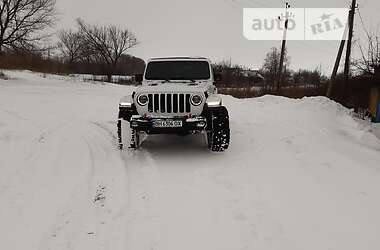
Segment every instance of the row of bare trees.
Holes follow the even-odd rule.
[[[108,81],[110,81],[123,55],[130,49],[134,47],[139,43],[134,33],[128,30],[115,25],[104,25],[102,26],[89,24],[80,19],[77,19],[77,30],[64,30],[60,32],[59,37],[60,41],[58,47],[69,65],[74,65],[78,63],[96,63],[105,65]]]
[[[109,81],[111,81],[112,76],[121,64],[129,63],[135,59],[126,55],[128,50],[139,44],[135,34],[127,29],[114,25],[94,25],[87,23],[81,19],[77,19],[77,30],[64,30],[58,33],[59,42],[58,45],[45,45],[45,39],[51,36],[53,32],[50,28],[54,26],[56,19],[56,0],[0,0],[0,53],[1,59],[6,60],[6,56],[26,53],[38,56],[44,53],[50,58],[53,51],[58,51],[59,60],[73,68],[74,73],[78,67],[74,67],[80,63],[82,66],[95,65],[102,68],[102,72],[106,74]]]
[[[56,9],[55,10],[56,0],[0,0],[0,54],[5,49],[22,50],[26,50],[30,51],[38,48],[40,43],[47,35],[42,32],[51,26],[55,23]]]
[[[213,65],[214,71],[222,74],[222,80],[216,83],[220,89],[236,89],[233,91],[245,91],[243,96],[246,97],[258,96],[264,94],[283,94],[283,91],[278,92],[276,86],[276,82],[278,75],[280,60],[280,49],[273,47],[268,52],[260,69],[254,70],[248,68],[241,65],[232,65],[231,62],[225,61]],[[285,51],[283,75],[281,85],[284,89],[299,89],[297,95],[302,95],[302,90],[306,93],[318,93],[322,94],[328,79],[327,77],[323,75],[320,69],[309,70],[303,69],[296,71],[289,69],[290,59]],[[311,92],[309,91],[313,89],[317,91]],[[250,90],[250,93],[245,92]]]
[[[366,46],[364,46],[358,43],[359,50],[361,55],[359,59],[353,61],[353,65],[359,73],[359,74],[364,75],[377,80],[380,80],[380,36],[373,33],[367,33],[367,37]]]

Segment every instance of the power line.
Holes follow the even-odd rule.
[[[368,38],[370,37],[370,35],[364,23],[361,13],[360,9],[358,7],[357,11],[359,15],[359,18],[361,22],[363,29],[365,32]]]

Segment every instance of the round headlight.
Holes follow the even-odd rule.
[[[148,104],[149,100],[147,95],[140,95],[139,97],[138,95],[137,101],[139,105],[144,106]]]
[[[199,106],[202,102],[202,97],[199,95],[193,95],[191,98],[191,103],[195,106]]]

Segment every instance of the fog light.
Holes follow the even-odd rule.
[[[120,102],[119,107],[124,108],[131,108],[132,107],[132,103],[128,102]]]

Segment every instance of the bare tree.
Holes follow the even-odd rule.
[[[0,53],[5,48],[21,48],[28,49],[33,48],[36,43],[42,38],[41,31],[50,26],[54,23],[56,13],[55,8],[56,0],[0,0]]]
[[[266,55],[266,57],[264,61],[264,63],[261,70],[267,82],[274,84],[276,81],[279,72],[280,64],[280,60],[281,54],[279,50],[275,47],[273,47]],[[285,70],[289,67],[290,61],[290,60],[287,54],[287,51],[285,50],[284,62],[285,72],[288,70]],[[287,77],[283,77],[284,80]]]
[[[319,88],[321,85],[323,81],[325,81],[324,77],[319,69],[311,70],[310,70],[301,69],[296,72],[293,73],[293,82],[298,86],[308,87]]]
[[[71,65],[81,60],[86,47],[85,44],[83,37],[79,32],[77,32],[70,30],[64,30],[60,32],[58,36],[60,41],[58,43],[58,47],[62,54],[65,58],[67,61],[69,65]]]
[[[361,53],[361,58],[353,62],[354,67],[358,70],[360,74],[369,76],[373,78],[380,79],[380,37],[377,35],[371,34],[367,34],[367,44],[368,42],[367,48],[362,48],[364,47],[359,44],[359,48]]]
[[[84,36],[85,43],[89,46],[89,50],[96,52],[95,54],[101,61],[107,65],[107,75],[108,81],[112,81],[112,76],[122,55],[129,49],[137,45],[138,43],[136,36],[131,32],[127,29],[123,29],[115,25],[102,26],[92,25],[88,24],[78,18],[77,21],[80,29],[80,33]]]

